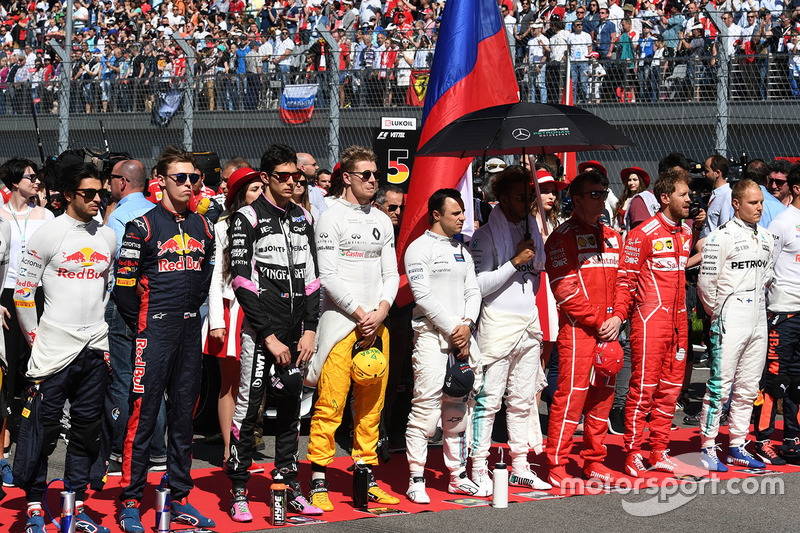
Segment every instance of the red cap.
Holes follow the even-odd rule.
[[[622,369],[624,356],[622,346],[616,341],[598,342],[595,349],[594,368],[597,373],[605,377],[613,377]]]
[[[607,170],[600,162],[593,160],[583,162],[578,165],[578,172],[582,173],[586,172],[586,169],[591,167],[591,168],[607,177]]]
[[[230,210],[232,202],[237,193],[249,182],[256,179],[260,179],[260,174],[259,172],[248,167],[242,167],[233,172],[227,180],[228,190],[225,202],[227,210]]]
[[[651,179],[649,175],[646,171],[639,167],[629,167],[622,170],[620,174],[623,183],[627,181],[628,177],[632,174],[638,175],[641,180],[644,181],[645,189],[649,188],[651,181]]]

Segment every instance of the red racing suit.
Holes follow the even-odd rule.
[[[671,424],[683,381],[688,338],[685,299],[685,269],[692,245],[692,233],[687,224],[677,225],[658,213],[628,233],[620,262],[614,315],[625,321],[630,316],[631,377],[625,413],[624,447],[628,453],[640,453],[647,414],[650,414],[650,451],[662,451],[668,447]]]
[[[622,238],[617,232],[599,222],[597,226],[587,225],[574,216],[554,230],[546,244],[546,269],[559,311],[559,333],[557,339],[559,358],[558,386],[554,395],[550,416],[546,453],[550,466],[565,464],[571,449],[573,435],[585,407],[583,459],[587,462],[603,461],[606,451],[603,441],[607,433],[607,420],[613,401],[615,380],[592,376],[593,357],[596,345],[596,331],[612,313]]]

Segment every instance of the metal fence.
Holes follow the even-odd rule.
[[[371,69],[314,71],[299,68],[308,64],[303,50],[296,51],[292,69],[261,74],[204,73],[202,68],[187,69],[190,75],[98,80],[7,81],[0,97],[0,129],[17,132],[0,149],[0,156],[36,155],[30,116],[33,108],[40,117],[46,151],[54,154],[61,148],[58,135],[66,113],[69,125],[68,146],[103,146],[97,120],[104,120],[111,150],[124,150],[150,163],[167,143],[217,151],[223,159],[239,155],[256,163],[264,147],[271,142],[285,142],[315,155],[322,165],[332,166],[342,149],[354,143],[370,145],[383,116],[421,117],[421,107],[407,105],[416,98],[423,97],[428,70],[422,69]],[[560,102],[568,71],[574,85],[575,102],[627,132],[637,145],[616,153],[591,154],[608,162],[612,171],[635,164],[655,171],[655,162],[668,151],[680,151],[700,161],[720,146],[720,109],[725,109],[724,145],[729,157],[745,150],[749,155],[767,158],[797,154],[794,140],[800,127],[800,109],[790,55],[734,56],[723,70],[715,57],[696,56],[655,59],[547,62],[539,65],[520,64],[516,68],[521,100]],[[280,121],[278,109],[285,84],[313,84],[319,87],[312,120],[293,126]],[[163,105],[168,94],[179,99],[173,119],[167,126],[153,126],[152,117]],[[59,97],[69,82],[68,112],[59,109]],[[720,77],[724,75],[726,91],[720,95]]]

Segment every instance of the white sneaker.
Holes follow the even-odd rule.
[[[513,470],[509,478],[509,485],[515,486],[528,487],[537,490],[548,490],[552,488],[552,485],[542,480],[526,465],[523,469]]]
[[[467,476],[466,470],[463,470],[456,474],[452,474],[448,488],[448,492],[456,494],[476,495],[480,488],[471,480]]]
[[[406,493],[407,496],[412,502],[420,504],[430,504],[430,499],[426,491],[425,482],[424,477],[412,477],[410,480],[409,487]]]
[[[493,482],[489,474],[488,469],[480,469],[476,470],[473,470],[472,480],[478,488],[478,492],[474,496],[483,497],[490,497],[493,493]]]

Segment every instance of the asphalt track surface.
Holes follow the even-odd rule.
[[[657,495],[652,491],[642,494],[608,494],[581,496],[511,504],[505,509],[478,507],[386,517],[370,517],[354,521],[302,526],[303,531],[336,532],[424,532],[441,531],[456,532],[599,531],[695,531],[707,533],[719,531],[769,531],[792,530],[797,527],[797,509],[793,507],[800,499],[800,472],[769,478],[747,478],[751,480],[771,480],[783,485],[774,486],[778,493],[733,494],[724,483],[719,485],[714,495],[709,488],[705,493],[669,494],[664,489]],[[202,443],[203,436],[198,436],[195,444],[193,468],[218,467],[221,463],[221,445],[210,446]],[[687,411],[697,411],[708,370],[696,369],[693,374],[692,396],[693,402]],[[59,444],[50,461],[50,478],[62,473],[65,449],[63,440]],[[275,439],[265,436],[266,454],[256,458],[258,462],[270,462]],[[304,434],[300,440],[300,458],[304,457],[309,438]],[[683,425],[684,412],[676,411],[675,424]],[[626,509],[643,513],[649,516],[633,516]],[[343,449],[337,449],[337,455],[347,455]],[[103,524],[117,531],[112,524]]]

